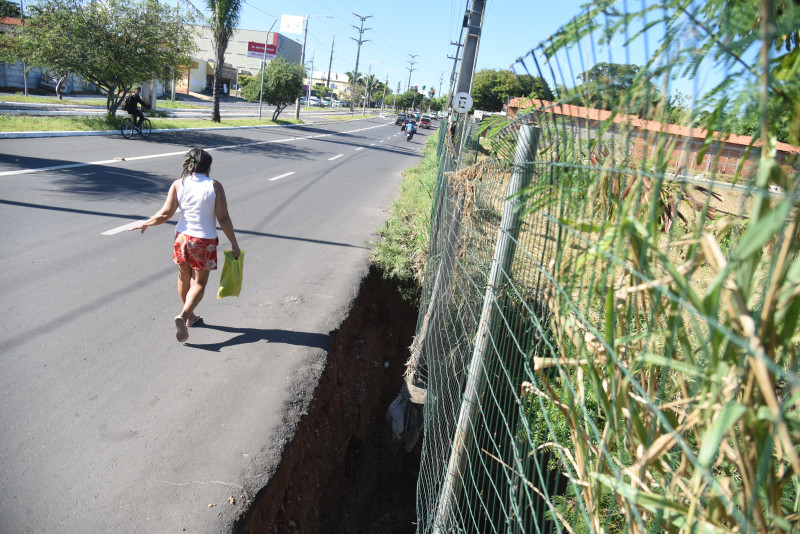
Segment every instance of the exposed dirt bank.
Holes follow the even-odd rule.
[[[286,448],[280,465],[268,487],[261,491],[250,514],[237,525],[237,530],[247,534],[276,533],[334,533],[397,534],[415,532],[415,496],[420,454],[420,445],[408,455],[401,444],[393,442],[390,428],[384,418],[386,410],[399,391],[414,332],[417,310],[402,301],[397,290],[373,269],[364,281],[350,314],[332,340],[332,349],[308,410],[299,422],[294,439]]]

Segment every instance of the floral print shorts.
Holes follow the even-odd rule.
[[[218,238],[210,239],[206,239],[189,236],[176,232],[174,242],[174,246],[173,259],[176,264],[180,265],[188,262],[192,269],[202,271],[217,270],[217,247],[219,242]]]

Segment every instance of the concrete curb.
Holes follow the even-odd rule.
[[[63,131],[59,132],[55,131],[29,132],[0,132],[0,139],[38,138],[57,137],[86,136],[121,135],[119,130],[107,130],[103,131]],[[364,117],[366,118],[351,119],[348,121],[329,121],[309,122],[301,124],[269,125],[241,126],[227,126],[200,128],[162,129],[156,130],[152,130],[152,133],[220,130],[254,129],[263,128],[297,127],[327,124],[337,122],[352,122],[377,117]]]

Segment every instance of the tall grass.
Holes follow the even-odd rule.
[[[428,252],[431,223],[431,213],[435,182],[437,177],[438,169],[436,154],[439,133],[438,129],[426,141],[422,159],[418,165],[404,171],[398,200],[391,206],[389,218],[379,231],[377,240],[373,243],[372,262],[383,270],[384,276],[396,281],[404,288],[401,292],[405,298],[413,301],[417,298],[424,273],[424,268]]]

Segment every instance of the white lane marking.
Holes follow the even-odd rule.
[[[72,168],[95,165],[105,165],[113,163],[118,163],[124,160],[106,160],[102,161],[69,164],[40,168],[1,172],[0,176],[6,176],[26,174],[40,172]]]
[[[178,152],[172,152],[157,154],[146,156],[120,158],[91,162],[85,162],[31,169],[0,172],[0,177],[5,176],[19,175],[88,166],[104,165],[129,161],[167,157],[184,154],[192,147],[187,147],[186,149]],[[238,145],[223,146],[206,148],[207,151],[224,149],[229,148],[237,148],[243,146],[251,146],[263,144],[286,142],[290,141],[308,139],[304,137],[296,137],[282,139],[256,142]],[[349,133],[382,127],[388,124],[379,125],[343,133]],[[334,134],[324,134],[315,137],[320,137]]]
[[[275,181],[288,176],[295,174],[295,172],[291,171],[293,172],[288,172],[283,174],[269,179],[268,181]]]
[[[370,146],[375,146],[376,143],[371,143]]]
[[[146,221],[146,219],[141,220],[133,222],[101,233],[101,235],[109,236],[114,235],[121,232],[129,230],[137,226]]]
[[[360,148],[356,148],[355,151],[359,151],[364,149],[366,147],[358,147]]]
[[[343,156],[345,154],[339,154],[339,155],[329,158],[328,157],[328,161],[331,161],[339,158]]]

